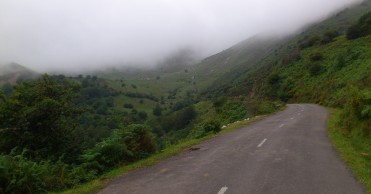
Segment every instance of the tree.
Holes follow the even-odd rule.
[[[314,45],[318,43],[321,39],[319,36],[314,36],[310,38],[299,46],[301,47],[299,48],[303,49],[314,46]]]
[[[311,76],[315,76],[321,74],[324,69],[325,68],[321,65],[317,63],[312,63],[314,64],[310,64],[309,67],[309,72]]]
[[[160,106],[157,104],[153,110],[153,114],[156,116],[160,116],[162,114],[162,110]]]
[[[6,95],[8,95],[12,93],[13,92],[13,88],[10,83],[5,83],[2,87],[3,93]]]
[[[362,16],[357,23],[351,26],[347,31],[347,32],[346,36],[348,40],[350,40],[366,36],[370,34],[371,34],[371,12],[368,12],[368,13]]]
[[[133,105],[129,103],[126,103],[122,106],[125,108],[129,109],[133,109],[135,107]]]
[[[0,90],[0,100],[5,101],[5,96],[2,90]]]
[[[271,85],[278,85],[281,80],[281,78],[279,74],[277,73],[272,73],[268,78],[268,83]]]
[[[148,118],[148,116],[146,112],[142,111],[140,111],[139,113],[138,111],[138,115],[140,119],[144,120]]]
[[[71,132],[75,127],[76,120],[81,112],[75,106],[74,101],[76,98],[77,87],[68,82],[58,83],[45,74],[43,77],[35,81],[21,83],[14,88],[15,91],[8,97],[4,103],[0,104],[0,151],[4,153],[8,152],[15,147],[22,149],[28,149],[36,156],[43,158],[49,158],[49,156],[56,156],[67,151],[70,147]]]
[[[193,106],[189,106],[187,107],[175,112],[172,112],[172,114],[167,115],[161,118],[161,125],[164,131],[177,130],[179,130],[185,128],[192,120],[196,118],[196,112]]]
[[[321,43],[322,44],[327,44],[334,41],[334,37],[335,38],[339,35],[338,32],[334,31],[329,31],[325,32],[322,38]]]
[[[322,53],[317,52],[310,55],[310,60],[313,62],[320,61],[324,59],[324,57]]]

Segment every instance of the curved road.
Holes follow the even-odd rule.
[[[272,193],[283,194],[351,194],[365,193],[364,187],[359,183],[343,162],[339,159],[328,138],[326,128],[326,123],[328,112],[325,108],[316,105],[304,104],[291,104],[287,109],[248,126],[216,137],[196,146],[201,149],[193,151],[186,151],[179,155],[166,159],[151,167],[137,170],[111,180],[107,183],[107,187],[99,193],[104,194],[125,193],[132,194],[229,194],[260,193],[268,194]]]

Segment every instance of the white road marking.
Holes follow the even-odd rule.
[[[223,194],[227,191],[228,187],[224,186],[225,187],[222,187],[218,193],[219,194]]]
[[[283,124],[282,124],[278,127],[281,128],[285,125]]]
[[[260,147],[264,144],[267,139],[265,138],[257,147],[259,148]]]

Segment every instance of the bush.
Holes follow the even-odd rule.
[[[277,106],[272,102],[261,98],[260,96],[249,101],[247,105],[248,111],[251,115],[252,116],[254,116],[262,114],[268,114],[274,112],[276,109],[277,111]]]
[[[157,104],[153,110],[153,115],[157,116],[161,116],[162,112],[162,111],[161,107]]]
[[[33,161],[26,157],[29,152],[24,150],[21,154],[16,154],[13,152],[8,155],[0,155],[0,193],[45,193],[48,191],[60,191],[93,179],[97,177],[97,172],[93,170],[92,164],[87,165],[86,163],[73,168],[60,160],[56,162],[46,161],[38,161],[40,162]]]
[[[310,60],[313,62],[320,61],[324,59],[324,56],[320,53],[316,52],[318,53],[314,53],[310,55]]]
[[[371,34],[371,12],[368,12],[368,13],[364,15],[359,19],[358,23],[352,26],[347,30],[347,34],[346,35],[348,40],[350,40],[366,36],[370,34]]]
[[[162,127],[164,131],[179,130],[185,128],[192,120],[196,118],[196,112],[192,106],[190,106],[172,113],[174,114],[167,115],[167,116],[162,118],[161,123]]]
[[[135,107],[133,105],[129,103],[126,103],[122,106],[125,108],[131,109]]]
[[[339,55],[337,58],[335,66],[336,69],[338,70],[346,66],[346,62],[344,57],[343,55]]]
[[[321,42],[321,44],[327,44],[334,41],[335,40],[333,39],[339,35],[338,32],[334,31],[327,31],[323,36]]]
[[[245,103],[242,101],[236,100],[232,100],[234,101],[229,101],[225,103],[222,107],[220,107],[218,111],[219,117],[221,122],[226,123],[231,123],[238,120],[245,118],[248,114],[247,108]]]
[[[191,138],[201,138],[205,136],[210,133],[217,133],[221,131],[221,125],[219,121],[215,120],[209,120],[203,122],[197,126],[189,133],[188,137]]]
[[[138,115],[140,119],[144,120],[148,118],[148,116],[146,112],[142,111],[140,111],[139,113],[138,111]]]
[[[361,134],[364,137],[370,136],[371,132],[371,90],[365,90],[361,91],[355,87],[351,87],[348,89],[349,93],[348,99],[345,104],[344,109],[341,116],[342,120],[341,124],[344,128],[343,132],[347,135],[353,130],[359,130],[361,127],[361,130],[355,133]],[[364,126],[359,127],[360,124]]]
[[[206,132],[206,133],[211,132],[217,133],[221,131],[221,125],[219,121],[215,120],[211,120],[204,122],[202,125],[203,130]]]
[[[315,76],[321,74],[324,69],[325,68],[321,65],[316,63],[312,64],[310,64],[309,67],[309,72],[311,76]]]
[[[133,124],[124,129],[124,134],[123,132],[124,140],[124,141],[128,148],[133,154],[134,159],[136,160],[148,157],[151,154],[156,152],[157,145],[156,145],[155,141],[155,137],[154,135],[148,127],[147,125],[135,124]]]
[[[24,157],[25,151],[21,154],[17,155],[12,154],[8,155],[0,155],[0,193],[43,193],[47,190],[56,189],[61,189],[65,187],[64,182],[64,171],[66,167],[63,163],[57,162],[59,163],[54,164],[48,161],[35,162],[27,159]]]
[[[110,169],[120,164],[132,162],[146,157],[156,151],[156,147],[154,135],[150,131],[148,127],[144,125],[135,124],[118,130],[114,131],[110,137],[97,144],[94,148],[88,150],[81,156],[82,162],[90,168],[87,169],[92,169],[100,173],[108,169]]]
[[[281,78],[279,74],[277,73],[272,73],[268,78],[268,83],[271,85],[279,84],[281,80]]]
[[[299,60],[301,59],[301,56],[300,49],[296,49],[289,54],[285,56],[282,60],[282,64],[285,65],[286,65]]]
[[[227,100],[227,98],[225,97],[218,97],[220,98],[215,98],[213,101],[213,107],[218,108],[222,106]]]
[[[300,49],[301,47],[302,49],[311,47],[318,43],[321,39],[319,36],[313,36],[313,37],[309,39],[300,45]]]
[[[130,161],[133,155],[127,148],[123,140],[123,136],[122,131],[116,130],[118,131],[114,131],[110,137],[97,144],[95,147],[84,152],[85,153],[81,156],[84,163],[89,164],[89,168],[98,172],[102,172],[106,169],[113,167],[125,161]]]

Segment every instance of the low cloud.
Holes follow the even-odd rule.
[[[299,29],[309,23],[319,20],[348,5],[361,2],[361,0],[279,0],[186,0],[137,0],[133,1],[125,0],[32,0],[1,0],[0,5],[0,63],[17,62],[39,71],[78,71],[89,70],[113,65],[139,64],[143,66],[151,66],[179,48],[192,48],[202,56],[206,56],[227,48],[238,42],[256,34],[270,32],[282,35]]]

